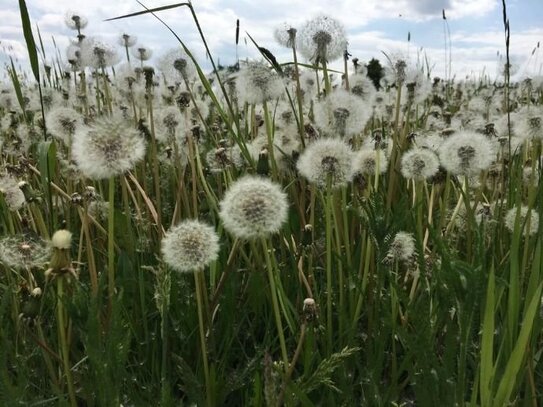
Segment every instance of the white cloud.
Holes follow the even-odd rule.
[[[407,52],[407,40],[397,40],[397,34],[388,30],[362,32],[363,28],[374,19],[387,18],[392,21],[401,15],[400,21],[416,24],[435,24],[442,18],[441,10],[446,9],[447,20],[459,20],[467,16],[476,17],[485,15],[498,8],[498,0],[366,0],[363,4],[358,0],[314,0],[309,7],[307,2],[287,0],[270,0],[265,3],[248,0],[201,0],[193,4],[214,58],[225,64],[234,63],[236,54],[235,37],[236,20],[240,19],[240,39],[238,54],[240,58],[259,57],[259,53],[245,35],[246,31],[262,46],[269,49],[282,61],[290,61],[290,52],[275,44],[273,37],[273,29],[285,20],[298,27],[306,20],[319,13],[325,13],[343,22],[349,35],[349,52],[363,61],[373,57],[382,58],[381,51],[401,50]],[[89,24],[84,33],[91,35],[97,34],[113,42],[121,32],[137,35],[140,43],[153,49],[157,57],[170,48],[177,46],[175,39],[156,19],[149,15],[106,22],[105,19],[139,11],[141,7],[135,1],[77,0],[27,0],[30,17],[38,24],[49,56],[57,55],[50,37],[54,37],[63,58],[65,48],[74,34],[63,24],[66,10],[75,10],[88,18]],[[452,32],[453,69],[463,74],[472,70],[481,71],[483,65],[495,64],[496,51],[503,48],[503,34],[498,31],[502,27],[495,27],[495,32]],[[204,49],[190,12],[186,7],[182,7],[158,13],[175,31],[206,67]],[[27,58],[20,27],[20,18],[16,3],[9,0],[9,4],[3,4],[0,13],[0,39],[3,45],[10,44],[13,54],[23,61]],[[414,38],[409,45],[414,56],[421,48],[435,64],[436,73],[443,69],[444,48],[435,47],[434,38]],[[527,55],[541,36],[541,30],[512,32],[512,45],[517,53]],[[168,4],[166,0],[144,0],[145,4],[150,8]],[[478,50],[469,50],[476,45]]]

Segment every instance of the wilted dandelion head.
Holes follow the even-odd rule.
[[[131,123],[120,118],[112,117],[99,118],[93,125],[79,129],[74,136],[72,153],[79,169],[86,177],[93,179],[100,179],[109,178],[123,173],[133,168],[135,164],[144,157],[146,144],[140,133]]]
[[[407,262],[411,260],[415,254],[415,239],[413,234],[401,231],[396,234],[389,247],[387,255],[388,260],[397,261]]]
[[[236,80],[236,86],[239,103],[259,104],[269,100],[273,100],[278,98],[283,94],[284,88],[283,82],[277,73],[270,68],[267,64],[259,62],[250,62],[239,71]]]
[[[164,261],[173,269],[179,272],[188,272],[201,270],[212,262],[217,259],[219,251],[219,239],[213,227],[197,220],[185,220],[180,223],[169,230],[163,238],[161,249]]]
[[[439,155],[442,165],[446,170],[455,175],[464,175],[468,176],[477,174],[481,171],[488,169],[496,157],[495,145],[485,136],[475,132],[469,131],[461,131],[453,134],[440,146]]]
[[[225,229],[235,236],[240,238],[247,239],[265,236],[269,234],[278,232],[287,218],[288,210],[287,195],[282,191],[281,186],[265,178],[254,176],[246,176],[233,183],[227,191],[220,204],[220,217],[223,222]]]
[[[0,239],[0,262],[6,266],[16,269],[20,269],[38,267],[43,267],[47,262],[50,252],[45,242],[39,238],[28,238],[23,235],[14,235],[12,236],[7,236]]]
[[[439,170],[439,160],[436,154],[432,150],[425,148],[414,148],[403,154],[401,162],[401,174],[407,179],[412,179],[420,181],[433,177]]]
[[[298,46],[301,54],[309,60],[313,62],[327,62],[332,61],[342,56],[347,47],[347,41],[344,26],[338,21],[328,16],[320,15],[306,22],[300,29],[298,36]]]
[[[97,69],[115,65],[119,60],[119,56],[117,50],[110,44],[100,39],[93,37],[86,37],[80,44],[80,58],[82,66],[90,67]]]
[[[528,206],[522,205],[520,208],[516,207],[511,208],[506,214],[504,220],[506,228],[512,232],[514,232],[516,222],[518,222],[520,230],[523,236],[527,236],[534,235],[538,232],[539,224],[539,216],[537,212],[533,209],[529,210]],[[530,213],[529,218],[527,218],[529,211]]]
[[[386,172],[388,168],[388,159],[386,155],[382,150],[378,149],[363,149],[356,152],[353,163],[353,167],[356,174],[369,175],[381,174]]]
[[[353,152],[349,146],[345,142],[340,139],[330,138],[321,138],[308,145],[306,149],[302,151],[297,162],[297,166],[299,173],[310,182],[315,184],[320,187],[325,187],[328,185],[332,188],[336,188],[345,185],[351,181],[353,177]]]
[[[78,31],[85,28],[86,27],[88,23],[88,19],[82,15],[78,12],[72,11],[67,11],[64,17],[64,21],[67,27],[74,30],[78,30]]]
[[[316,125],[321,129],[333,137],[351,137],[361,132],[364,128],[371,115],[371,111],[360,98],[342,89],[333,92],[325,98],[314,104],[314,116]]]
[[[79,128],[83,126],[83,120],[80,114],[72,108],[62,107],[56,107],[47,114],[46,118],[47,128],[55,138],[61,140],[64,144],[69,145],[74,134]]]

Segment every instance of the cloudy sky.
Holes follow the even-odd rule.
[[[249,33],[259,44],[274,53],[280,62],[290,62],[290,53],[275,42],[273,35],[274,28],[285,22],[295,27],[318,14],[324,14],[337,19],[345,25],[349,43],[349,52],[363,62],[374,57],[384,60],[383,52],[404,54],[413,63],[427,58],[433,70],[432,75],[443,76],[446,68],[445,34],[447,30],[441,11],[445,9],[450,37],[453,74],[460,78],[485,74],[495,77],[499,60],[504,57],[505,51],[501,0],[315,0],[311,1],[291,0],[193,0],[194,7],[215,59],[224,65],[235,63],[237,54],[240,59],[259,57],[258,53],[244,33]],[[143,10],[135,0],[26,0],[32,22],[39,27],[48,58],[53,59],[58,54],[65,60],[65,49],[74,33],[63,24],[66,11],[74,11],[88,18],[89,23],[84,32],[116,43],[118,36],[124,32],[137,36],[139,44],[151,48],[155,57],[176,46],[175,39],[159,22],[149,15],[108,22],[105,19]],[[507,0],[507,7],[511,30],[511,57],[518,70],[518,76],[542,73],[543,55],[543,0]],[[0,0],[0,63],[5,64],[11,55],[22,68],[28,66],[27,52],[22,35],[18,2],[14,0]],[[189,10],[184,7],[161,12],[160,16],[164,18],[206,66],[205,54]],[[150,8],[174,3],[175,0],[141,0]],[[240,19],[240,41],[236,50],[235,42],[236,19]],[[53,37],[58,49],[54,49]],[[0,71],[0,79],[6,73]]]

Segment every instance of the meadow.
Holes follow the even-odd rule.
[[[281,26],[269,38],[292,50],[291,61],[279,61],[261,44],[255,44],[263,58],[225,67],[216,65],[210,52],[211,72],[205,71],[172,29],[172,50],[149,64],[152,52],[124,32],[113,45],[92,36],[92,26],[82,14],[66,13],[66,24],[74,31],[73,41],[62,57],[46,58],[40,34],[31,23],[23,0],[19,2],[30,64],[27,76],[12,63],[5,67],[10,81],[0,84],[0,404],[6,406],[352,406],[538,406],[543,399],[543,346],[542,153],[543,131],[543,76],[535,76],[512,83],[509,71],[509,26],[504,6],[504,34],[507,59],[498,78],[434,78],[427,60],[398,54],[381,56],[383,70],[348,56],[348,40],[341,22],[320,14],[299,27]],[[207,41],[190,2],[154,10],[159,26],[161,13],[182,11],[191,16],[207,50]],[[330,62],[344,60],[344,71],[329,69]]]

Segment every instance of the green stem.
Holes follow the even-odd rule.
[[[66,324],[64,314],[64,305],[63,307],[64,297],[63,286],[64,278],[61,276],[57,278],[57,313],[60,344],[61,344],[61,350],[63,366],[69,393],[70,403],[72,407],[77,407],[77,403],[71,373],[69,359],[69,351],[67,341],[65,327],[66,329]]]
[[[266,266],[271,293],[273,310],[274,312],[275,320],[279,338],[282,356],[284,363],[284,368],[287,369],[289,364],[285,338],[284,333],[279,306],[277,298],[277,290],[276,286],[273,266],[271,261],[267,243],[266,238],[262,238],[261,240],[265,258]]]
[[[203,288],[200,280],[198,274],[203,271],[194,271],[195,288],[197,304],[199,327],[200,341],[204,371],[206,391],[206,402],[209,407],[213,406],[212,397],[212,392],[209,369],[209,365],[208,361],[206,340],[205,333],[205,323],[203,314],[204,304],[203,306],[202,292]]]
[[[327,326],[327,337],[328,353],[332,354],[332,334],[333,330],[332,311],[332,209],[333,211],[330,187],[328,184],[324,203],[325,213],[325,228],[326,250],[326,282]]]
[[[109,203],[108,208],[108,291],[109,303],[111,304],[115,291],[115,262],[114,239],[114,212],[115,204],[114,200],[115,188],[115,178],[110,176],[109,181],[109,186],[108,199]]]

